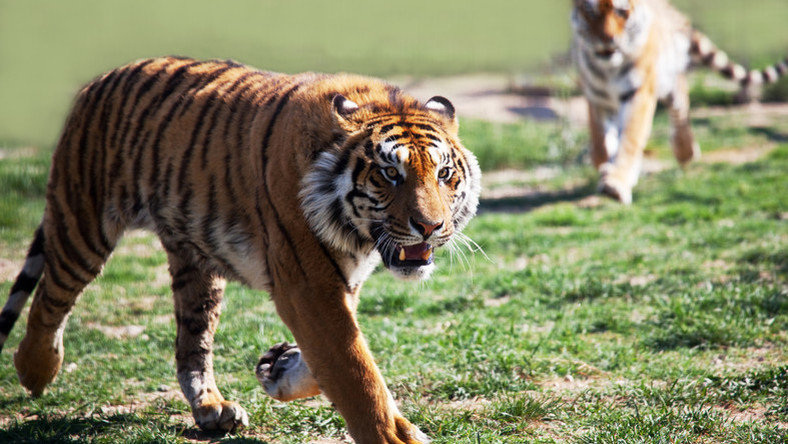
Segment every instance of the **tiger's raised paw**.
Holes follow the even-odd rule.
[[[230,433],[237,432],[248,426],[249,422],[247,412],[238,403],[230,401],[223,401],[212,404],[207,404],[193,410],[193,415],[196,423],[202,431],[209,432]]]
[[[256,377],[263,386],[267,394],[273,398],[282,401],[286,401],[320,395],[320,389],[305,362],[297,345],[283,342],[272,346],[260,359],[256,367]]]

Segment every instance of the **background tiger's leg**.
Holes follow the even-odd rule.
[[[244,409],[237,403],[225,400],[216,385],[213,370],[212,350],[215,332],[218,325],[225,284],[225,280],[217,276],[206,273],[196,265],[170,253],[169,258],[175,304],[175,311],[177,327],[176,352],[177,376],[183,393],[191,407],[196,424],[203,430],[231,432],[248,425],[248,416]]]
[[[590,157],[593,165],[598,171],[608,161],[609,157],[605,141],[605,133],[604,112],[594,105],[589,100],[588,105],[590,144]]]
[[[680,74],[677,79],[676,88],[669,102],[669,110],[672,126],[671,141],[675,158],[682,166],[691,161],[700,157],[700,148],[697,142],[694,141],[689,116],[690,103],[689,98],[689,89],[686,75]]]
[[[430,442],[422,432],[401,415],[369,350],[358,326],[353,308],[347,303],[352,297],[341,292],[331,293],[323,289],[319,291],[304,284],[292,281],[284,286],[286,294],[274,291],[273,296],[278,313],[293,334],[309,367],[321,390],[335,406],[345,420],[350,433],[356,443],[408,443],[413,444]]]
[[[98,275],[114,247],[117,238],[105,239],[102,246],[94,242],[88,242],[72,224],[70,229],[64,226],[68,221],[65,216],[57,221],[43,224],[44,239],[44,273],[34,295],[27,322],[26,333],[14,355],[14,361],[21,384],[29,390],[33,396],[39,396],[48,384],[54,380],[58,373],[64,359],[63,334],[69,315],[78,297],[86,285]],[[85,227],[90,226],[89,221],[80,221]],[[52,216],[44,220],[54,221]],[[84,229],[85,234],[91,230]]]
[[[651,131],[657,101],[656,95],[642,87],[630,100],[622,106],[619,119],[622,123],[620,143],[612,164],[609,163],[603,166],[599,189],[603,193],[625,204],[630,204],[632,200],[632,189],[638,180],[642,164],[643,152]]]

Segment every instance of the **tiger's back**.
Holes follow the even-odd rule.
[[[125,228],[146,228],[160,234],[167,246],[189,245],[219,270],[258,288],[266,287],[262,279],[242,270],[252,235],[250,231],[253,205],[249,200],[249,184],[257,182],[252,162],[262,146],[260,131],[254,131],[264,112],[273,115],[275,106],[286,92],[303,79],[255,70],[230,62],[161,58],[141,61],[110,72],[85,87],[78,97],[53,158],[53,167],[48,188],[48,214],[56,220],[65,220],[70,226],[81,227],[77,257],[90,253],[97,258],[88,271],[96,272]],[[93,225],[101,229],[91,231]]]

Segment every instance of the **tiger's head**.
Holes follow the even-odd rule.
[[[597,58],[605,60],[612,60],[631,53],[640,44],[646,33],[640,32],[647,24],[648,14],[642,0],[574,0],[574,6],[571,13],[571,21],[576,36],[580,38],[578,43],[587,47],[594,53]]]
[[[385,266],[396,276],[403,279],[425,279],[435,268],[433,251],[451,240],[469,221],[476,212],[481,185],[478,163],[473,154],[462,146],[457,136],[458,124],[452,104],[444,97],[435,97],[422,104],[392,88],[388,95],[388,100],[356,103],[337,93],[333,98],[331,108],[335,126],[335,144],[319,155],[311,171],[304,177],[300,194],[303,210],[309,225],[323,242],[341,251],[355,255],[370,255],[376,248]]]

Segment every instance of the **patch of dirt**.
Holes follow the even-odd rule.
[[[107,337],[113,339],[124,339],[137,337],[143,335],[146,327],[138,325],[114,326],[107,326],[94,323],[86,323],[85,327],[97,330],[104,334]]]
[[[564,120],[572,127],[582,131],[587,125],[587,105],[583,96],[563,97],[553,97],[543,93],[527,95],[516,92],[518,88],[512,76],[489,74],[451,77],[427,78],[404,77],[390,80],[420,100],[426,100],[435,95],[443,95],[451,100],[459,116],[504,123],[511,123],[527,119],[542,121]],[[528,198],[545,194],[545,190],[537,185],[527,185],[552,178],[561,173],[559,168],[542,168],[526,171],[509,170],[485,173],[482,198],[495,200],[513,198]],[[693,118],[728,116],[744,125],[769,131],[768,126],[788,118],[788,104],[762,104],[755,103],[734,107],[720,107],[692,108],[691,113]],[[740,164],[754,161],[766,155],[776,147],[776,141],[764,145],[742,147],[738,149],[720,150],[702,154],[698,162]],[[675,161],[655,158],[646,152],[643,163],[643,173],[648,174],[678,167]],[[605,201],[594,195],[577,198],[576,205],[585,208],[592,208],[601,205]],[[787,137],[778,133],[776,140]]]
[[[0,281],[7,282],[14,280],[18,274],[21,270],[23,265],[23,261],[14,261],[4,258],[0,258]]]
[[[515,80],[509,76],[492,74],[477,74],[464,76],[429,78],[404,77],[391,79],[392,83],[396,84],[415,97],[421,100],[426,100],[435,95],[445,96],[451,101],[460,116],[505,123],[513,123],[525,118],[543,121],[548,121],[563,117],[574,123],[584,125],[587,120],[587,105],[582,97],[572,97],[565,100],[542,94],[529,96],[512,92],[517,87]]]

